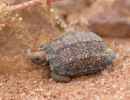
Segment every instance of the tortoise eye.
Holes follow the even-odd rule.
[[[34,57],[33,59],[32,57],[32,62],[36,63],[37,64],[42,64],[44,61],[39,57]]]
[[[40,61],[40,58],[35,58],[36,61]]]

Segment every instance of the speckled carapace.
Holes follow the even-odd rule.
[[[106,43],[104,42],[102,38],[92,32],[88,32],[71,32],[67,34],[60,36],[53,40],[48,43],[41,45],[40,49],[32,54],[32,61],[38,64],[42,64],[46,62],[49,62],[51,71],[52,71],[52,78],[58,81],[63,82],[69,82],[72,78],[73,76],[80,75],[84,75],[100,71],[104,69],[111,64],[115,58],[115,54],[111,49],[107,47]]]

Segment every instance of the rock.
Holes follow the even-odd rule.
[[[93,0],[90,2],[90,0],[86,1],[85,0],[77,1],[72,0],[68,0],[63,2],[56,2],[53,8],[54,12],[54,23],[61,29],[62,29],[67,32],[71,31],[75,31],[88,30],[92,31],[102,36],[119,37],[125,37],[130,36],[130,32],[129,34],[130,28],[130,16],[129,12],[130,6],[130,1],[128,0],[98,0],[100,1]],[[91,3],[90,4],[90,6],[87,6],[87,3]]]
[[[89,25],[89,29],[92,31],[93,31],[98,34],[104,36],[122,37],[125,37],[130,36],[130,16],[128,11],[130,8],[130,7],[125,6],[127,1],[129,5],[130,5],[130,2],[128,2],[129,0],[125,0],[125,1],[121,0],[116,0],[112,5],[106,8],[105,9],[105,5],[103,10],[98,12],[97,10],[96,14],[93,14],[88,20]],[[123,5],[121,5],[121,2],[123,1]]]

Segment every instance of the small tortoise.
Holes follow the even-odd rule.
[[[62,82],[70,82],[73,76],[81,75],[85,75],[100,71],[104,69],[109,65],[112,64],[112,63],[115,58],[115,54],[112,50],[108,48],[104,41],[98,36],[92,32],[87,31],[89,32],[87,32],[71,32],[67,34],[60,36],[46,44],[42,45],[41,46],[36,52],[32,53],[32,54],[31,58],[34,63],[41,64],[41,65],[46,63],[47,65],[47,61],[50,65],[51,73],[52,78],[57,81]]]

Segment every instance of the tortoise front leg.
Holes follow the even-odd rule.
[[[64,76],[59,74],[53,70],[52,69],[51,76],[54,80],[59,82],[66,83],[71,81],[71,77],[67,76]]]

